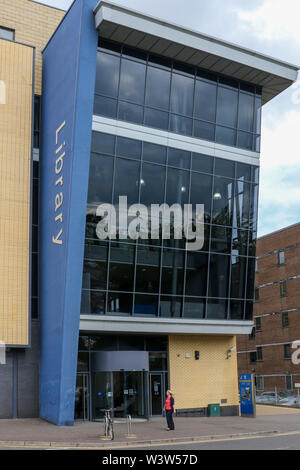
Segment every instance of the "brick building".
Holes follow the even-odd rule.
[[[240,373],[253,372],[256,377],[257,391],[273,391],[276,386],[278,391],[295,392],[295,383],[300,383],[300,366],[292,363],[291,356],[295,350],[291,347],[293,342],[300,339],[300,223],[275,232],[258,239],[257,244],[257,258],[255,286],[254,323],[252,334],[248,336],[238,336],[237,340],[238,350],[238,367]]]

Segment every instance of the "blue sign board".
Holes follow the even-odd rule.
[[[256,413],[255,402],[254,388],[253,383],[253,378],[252,374],[240,374],[239,377],[240,402],[241,416],[250,416],[255,417]]]

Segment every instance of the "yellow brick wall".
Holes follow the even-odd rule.
[[[30,218],[30,192],[32,109],[33,61],[33,48],[8,41],[0,38],[0,79],[4,85],[5,91],[0,103],[0,340],[12,345],[28,345],[28,340],[29,271],[29,240]]]
[[[219,403],[221,406],[221,399],[227,399],[227,404],[222,406],[238,405],[238,388],[237,361],[236,348],[229,360],[226,353],[232,346],[236,346],[236,338],[232,336],[196,335],[169,335],[169,362],[170,386],[175,398],[175,408],[179,409],[207,407],[208,404]],[[195,360],[194,353],[197,349],[200,353],[200,360]],[[191,358],[185,358],[186,353],[191,354]]]
[[[41,96],[42,64],[42,56],[41,52],[66,12],[53,8],[28,0],[0,0],[0,26],[6,27],[15,30],[15,41],[21,42],[36,47],[35,70],[35,93]]]

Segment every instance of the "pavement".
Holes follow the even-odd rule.
[[[66,448],[101,449],[128,448],[143,446],[160,447],[164,445],[197,441],[204,441],[221,440],[262,436],[263,437],[273,436],[279,433],[300,433],[300,410],[296,409],[258,405],[256,418],[230,417],[188,418],[174,418],[176,431],[166,431],[166,425],[165,418],[155,418],[148,421],[134,422],[132,426],[133,437],[128,437],[126,423],[116,422],[114,426],[115,437],[114,441],[103,440],[103,423],[91,422],[77,422],[71,427],[59,427],[45,421],[36,419],[0,420],[0,448],[12,447],[17,448]]]

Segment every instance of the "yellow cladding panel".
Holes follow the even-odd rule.
[[[180,409],[207,407],[208,404],[221,404],[221,399],[227,399],[227,403],[222,406],[238,405],[238,386],[237,361],[236,348],[231,354],[231,358],[227,359],[227,351],[231,348],[236,346],[236,336],[196,335],[169,335],[169,358],[170,386],[175,398],[175,408]],[[195,360],[195,351],[200,351],[200,356],[199,360]]]
[[[66,12],[28,0],[0,0],[0,7],[1,15],[0,26],[6,27],[15,30],[15,41],[21,42],[25,44],[34,46],[36,48],[35,67],[35,93],[41,96],[42,66],[42,51]]]
[[[27,345],[29,338],[28,326],[29,302],[29,239],[30,217],[30,181],[31,159],[32,104],[33,66],[33,48],[12,42],[0,39],[0,81],[2,85],[0,93],[0,225],[0,340],[10,345]]]

